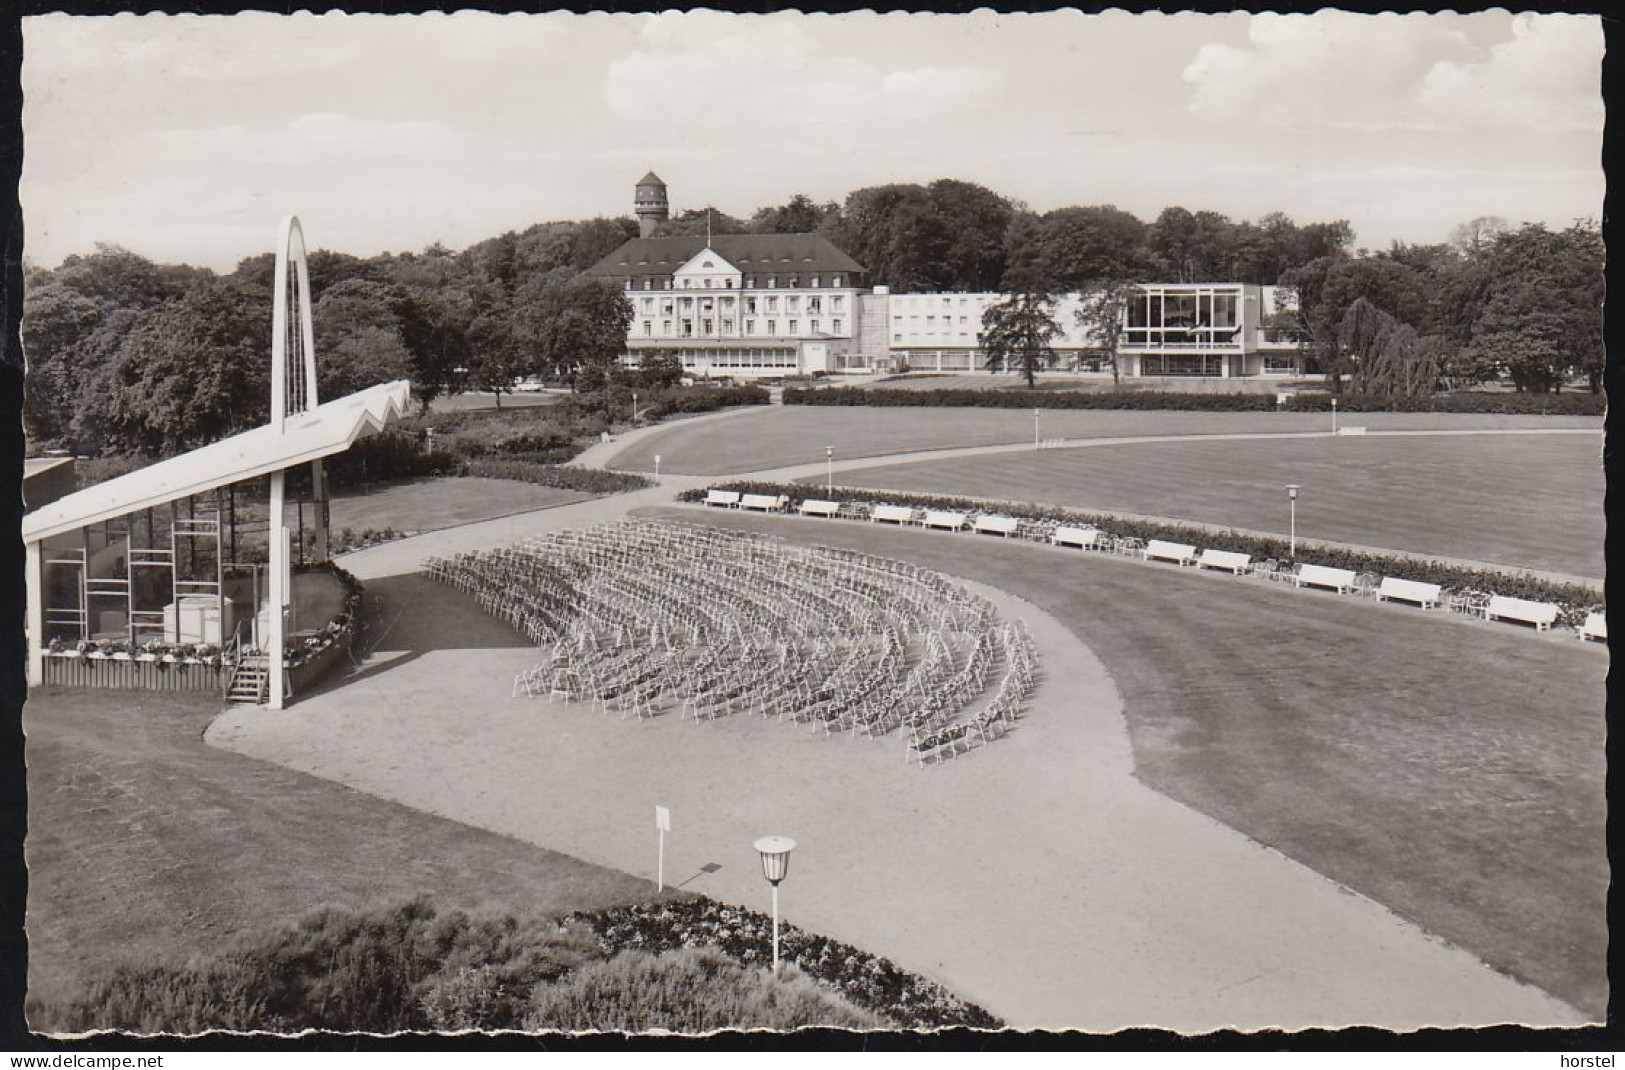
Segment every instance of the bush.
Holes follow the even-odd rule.
[[[333,486],[340,487],[421,477],[436,474],[446,475],[457,474],[463,465],[461,459],[444,449],[426,450],[422,432],[397,426],[361,439],[347,451],[326,460],[325,471]]]
[[[954,1027],[997,1028],[1001,1023],[984,1009],[962,1000],[935,983],[904,970],[889,961],[827,937],[786,925],[781,928],[781,957],[855,1005],[880,1016],[896,1026],[909,1029]],[[748,966],[765,966],[771,962],[771,919],[760,913],[696,897],[620,907],[578,916],[593,926],[607,952],[635,951],[661,953],[696,946],[710,946]]]
[[[1264,535],[1069,510],[1040,503],[989,501],[960,497],[838,487],[834,496],[837,500],[964,512],[968,514],[993,513],[1017,517],[1043,525],[1091,526],[1120,538],[1159,539],[1249,554],[1256,560],[1289,560],[1436,584],[1451,592],[1479,591],[1558,604],[1561,610],[1560,623],[1574,624],[1597,607],[1600,592],[1585,586],[1550,582],[1524,572],[1487,568],[1479,569],[1388,553],[1364,552],[1299,539],[1297,557],[1292,559],[1286,537]],[[679,501],[702,502],[709,489],[789,497],[792,511],[807,497],[826,497],[819,487],[763,481],[732,481],[681,492]]]
[[[1330,411],[1332,395],[1325,393],[1297,393],[1280,407],[1273,392],[1223,393],[1138,390],[1067,391],[1015,389],[992,387],[984,389],[934,389],[912,390],[845,388],[785,388],[785,405],[965,407],[1112,410],[1247,411]],[[1442,412],[1523,415],[1602,415],[1606,403],[1603,394],[1534,394],[1465,392],[1420,398],[1387,397],[1372,395],[1337,395],[1340,412]]]
[[[557,984],[537,987],[531,1011],[522,1023],[527,1030],[650,1032],[654,1029],[696,1034],[725,1029],[787,1030],[806,1027],[883,1028],[886,1021],[856,1008],[795,972],[774,981],[765,971],[749,970],[713,948],[686,948],[657,955],[642,951],[625,951],[610,959],[588,964]]]
[[[594,494],[608,494],[647,488],[654,485],[651,479],[637,474],[606,471],[601,469],[555,465],[524,457],[473,459],[464,466],[464,475],[511,480]]]

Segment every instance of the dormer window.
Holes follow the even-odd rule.
[[[842,286],[842,275],[837,274],[832,277],[831,285],[838,288]]]
[[[810,284],[812,288],[819,288],[819,276],[813,274]]]

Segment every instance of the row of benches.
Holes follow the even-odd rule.
[[[998,534],[1007,538],[1020,532],[1019,518],[990,514],[975,515],[945,510],[924,510],[903,506],[876,504],[869,509],[868,520],[877,523],[911,524],[929,529]],[[1199,551],[1194,545],[1152,539],[1139,550],[1144,559],[1170,562],[1182,566],[1222,570],[1241,576],[1253,570],[1250,555],[1208,548]],[[1558,605],[1495,594],[1481,609],[1487,621],[1510,620],[1531,624],[1539,631],[1549,630],[1558,620]],[[1442,585],[1386,576],[1371,593],[1380,600],[1413,603],[1424,609],[1438,608],[1445,601]],[[1352,570],[1304,563],[1291,576],[1295,587],[1324,588],[1344,595],[1357,589],[1357,574]],[[709,490],[706,505],[768,511],[787,511],[788,497]],[[1098,529],[1063,525],[1052,532],[1048,539],[1054,545],[1100,550],[1112,538]],[[1582,639],[1607,641],[1606,619],[1603,613],[1591,613],[1576,631]],[[802,501],[797,510],[801,515],[835,517],[841,512],[841,502],[809,499]]]

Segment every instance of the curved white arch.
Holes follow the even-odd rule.
[[[290,214],[280,220],[276,250],[272,336],[271,423],[280,429],[287,416],[295,412],[313,410],[318,403],[317,382],[310,295],[304,236],[297,216]],[[302,397],[289,398],[289,269],[290,259],[296,270],[299,339],[303,368]]]

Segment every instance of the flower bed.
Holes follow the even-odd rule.
[[[1044,541],[1060,525],[1092,527],[1118,539],[1163,540],[1205,548],[1245,553],[1257,561],[1272,559],[1299,564],[1313,564],[1440,585],[1449,594],[1486,600],[1490,594],[1556,603],[1560,608],[1559,624],[1577,626],[1589,612],[1601,611],[1600,592],[1586,586],[1549,582],[1524,572],[1480,569],[1391,554],[1358,551],[1299,540],[1297,557],[1292,557],[1287,538],[1228,531],[1217,532],[1201,527],[1074,511],[1036,503],[984,501],[966,498],[837,487],[834,499],[866,506],[886,504],[965,513],[972,518],[981,514],[1012,516],[1029,522],[1021,534]],[[787,495],[793,512],[806,497],[830,498],[820,487],[761,481],[733,481],[685,491],[678,496],[679,501],[702,502],[709,490],[737,491],[742,494]]]
[[[345,602],[338,614],[313,635],[291,638],[284,642],[283,655],[284,668],[295,671],[290,683],[297,687],[306,686],[338,663],[349,650],[362,621],[363,586],[352,574],[330,561],[312,569],[330,571],[345,589]]]
[[[887,960],[832,939],[781,923],[781,958],[798,966],[806,975],[838,992],[853,1004],[883,1016],[902,1029],[924,1029],[960,1027],[996,1029],[1004,1023],[982,1008],[958,998],[936,983],[904,970]],[[701,898],[629,905],[570,915],[591,925],[607,954],[634,949],[657,953],[684,947],[711,946],[746,965],[765,966],[772,960],[772,920],[767,915]]]
[[[1136,390],[1016,390],[994,387],[907,390],[850,388],[792,388],[785,388],[783,399],[785,405],[959,407],[1118,410],[1229,411],[1330,411],[1333,395],[1325,392],[1296,392],[1282,405],[1272,392],[1192,392]],[[1525,415],[1603,415],[1606,397],[1587,393],[1541,394],[1465,392],[1416,398],[1347,394],[1335,395],[1340,412],[1426,412]]]

